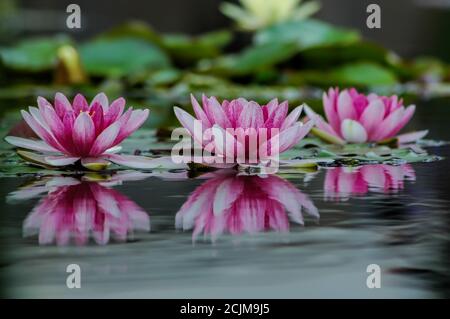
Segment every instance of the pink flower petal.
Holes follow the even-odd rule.
[[[403,117],[405,111],[403,107],[402,107],[396,110],[392,113],[387,116],[378,126],[378,127],[373,134],[372,139],[375,141],[379,141],[388,138],[392,137],[392,136],[391,132],[395,129],[400,122]]]
[[[40,113],[53,134],[56,136],[61,135],[64,131],[64,126],[60,118],[57,114],[52,106],[48,105],[47,105],[43,107],[42,108]]]
[[[183,163],[179,164],[178,163],[174,163],[170,157],[152,158],[141,156],[128,155],[110,154],[105,154],[103,157],[119,165],[126,166],[131,168],[144,169],[154,169],[158,168],[165,169],[186,169],[187,165]]]
[[[65,113],[69,111],[73,111],[72,105],[71,105],[69,101],[65,95],[59,92],[55,94],[55,101],[54,99],[55,110],[59,117],[62,119]]]
[[[286,129],[293,125],[296,121],[297,122],[302,112],[304,104],[300,106],[296,107],[286,118],[282,124],[281,127],[281,131]]]
[[[272,116],[273,112],[275,112],[279,105],[278,100],[279,99],[275,98],[265,105],[264,109],[268,110],[267,111],[267,114],[265,114],[265,118],[266,120]]]
[[[232,100],[225,109],[227,116],[229,119],[233,128],[238,126],[238,120],[243,110],[248,103],[249,102],[242,98]]]
[[[60,145],[60,144],[52,134],[39,124],[37,120],[27,112],[23,110],[22,109],[21,113],[25,121],[36,134],[37,135],[48,144],[53,147],[64,153],[66,153],[67,152],[64,147]]]
[[[45,161],[49,164],[53,166],[65,166],[73,164],[80,159],[79,157],[75,157],[59,156],[46,156],[45,159]]]
[[[121,128],[121,131],[125,131],[127,122],[128,122],[133,112],[133,110],[130,106],[119,118],[116,122],[118,122]],[[105,127],[106,129],[106,126]]]
[[[331,126],[326,122],[324,120],[321,116],[314,112],[310,107],[306,105],[305,107],[305,111],[307,115],[310,119],[314,121],[315,125],[321,130],[324,131],[329,134],[337,137],[340,138],[340,135],[336,132],[332,126]],[[340,132],[340,127],[339,130]]]
[[[397,136],[398,142],[400,144],[405,144],[415,142],[421,139],[427,135],[429,131],[427,130],[421,130],[423,131],[419,131],[407,133],[402,134]]]
[[[120,125],[117,121],[107,128],[103,130],[101,134],[97,136],[89,152],[89,153],[93,158],[101,154],[113,146],[116,145],[115,141],[119,133]]]
[[[105,151],[104,153],[112,154],[120,152],[122,149],[122,147],[120,146],[114,146],[110,148]]]
[[[378,126],[382,121],[384,117],[385,113],[385,107],[383,102],[379,99],[370,102],[361,115],[359,121],[364,127],[369,137],[369,140],[371,140],[372,133],[376,130]]]
[[[277,127],[275,128],[280,128],[282,124],[285,120],[288,112],[288,104],[285,100],[285,102],[280,103],[277,108],[274,109],[269,115],[268,119],[265,121],[264,126],[268,128]],[[258,104],[255,103],[260,111],[261,111],[261,109]],[[259,125],[258,127],[262,126],[263,125]],[[253,103],[255,102],[250,102]]]
[[[30,105],[29,110],[29,112],[31,115],[40,126],[53,135],[51,132],[50,128],[47,123],[43,116],[43,112],[41,111],[43,107],[42,107],[39,109],[35,107],[31,107]]]
[[[105,93],[101,92],[96,95],[92,101],[90,106],[94,105],[95,103],[99,103],[102,107],[103,108],[103,112],[107,112],[109,108],[109,102],[107,96],[106,97]]]
[[[188,131],[193,138],[198,142],[203,145],[204,144],[203,137],[203,132],[205,128],[202,127],[202,130],[197,130],[196,131],[194,122],[195,124],[196,119],[190,115],[190,114],[178,107],[174,107],[174,112],[177,118],[183,127],[188,130]]]
[[[56,139],[66,150],[70,152],[74,149],[72,141],[72,134],[65,129],[65,125],[55,111],[53,107],[46,105],[41,109],[40,113],[45,121],[49,129],[52,134]]]
[[[257,128],[262,127],[264,123],[264,119],[262,110],[260,106],[256,103],[252,101],[250,101],[242,111],[239,117],[237,124],[238,127],[246,129],[247,128]],[[228,127],[221,126],[224,128],[230,127],[232,126],[226,126]]]
[[[124,140],[126,138],[137,130],[147,119],[149,115],[149,110],[147,109],[143,109],[145,110],[133,110],[128,120],[125,125],[120,125],[120,131],[118,135],[116,141],[115,139],[114,144],[118,144]],[[108,148],[112,146],[111,144]]]
[[[110,124],[106,125],[104,120],[103,109],[101,105],[97,102],[95,102],[90,108],[89,114],[90,114],[95,127],[95,133],[96,135],[100,134],[103,129],[109,125]]]
[[[353,105],[353,101],[350,95],[346,89],[339,94],[337,102],[337,112],[339,116],[340,121],[342,121],[346,119],[350,119],[355,120],[357,117],[357,115]]]
[[[246,155],[244,153],[242,144],[231,134],[229,132],[218,125],[214,125],[212,129],[212,133],[214,137],[214,143],[215,147],[214,151],[217,155],[225,157],[226,163],[228,163],[240,154]]]
[[[190,97],[192,106],[197,118],[201,121],[202,121],[202,124],[207,128],[211,127],[211,124],[206,114],[195,98],[193,94],[191,94]]]
[[[6,142],[18,147],[32,150],[42,152],[55,152],[59,153],[60,151],[40,140],[34,140],[13,136],[9,136],[5,137]]]
[[[89,107],[88,103],[83,95],[79,94],[77,94],[74,99],[73,102],[73,108],[75,113],[78,114],[78,113],[88,111]]]
[[[87,155],[95,139],[95,127],[91,117],[85,112],[81,112],[78,116],[75,121],[72,133],[73,142],[75,146],[79,153]]]
[[[211,123],[214,123],[219,125],[224,128],[230,128],[232,127],[231,123],[227,117],[225,112],[223,108],[220,103],[219,103],[215,97],[210,97],[212,98],[209,98],[207,103],[204,107],[209,119],[210,119]]]
[[[103,128],[107,127],[112,123],[119,119],[122,115],[125,107],[126,101],[122,98],[118,98],[112,102],[108,109],[104,114],[104,121]]]
[[[195,133],[194,127],[194,123],[197,119],[195,118],[187,112],[180,108],[175,106],[173,109],[176,117],[183,127],[187,129],[192,136],[194,136],[194,131]]]
[[[410,120],[414,114],[415,112],[415,105],[411,105],[406,108],[402,118],[395,128],[391,131],[390,135],[396,135]]]
[[[339,117],[337,111],[337,97],[339,93],[337,89],[335,90],[331,88],[330,88],[327,96],[325,92],[323,95],[323,101],[324,111],[329,123],[336,133],[339,134],[340,132],[340,122]]]
[[[308,121],[307,123],[303,124],[299,122],[293,125],[289,128],[281,132],[279,138],[279,154],[289,149],[299,142],[302,138],[306,136],[314,125],[314,121]]]
[[[49,102],[44,98],[40,96],[37,98],[37,102],[38,104],[39,110],[41,110],[45,107],[47,106],[52,107],[51,103]]]
[[[354,120],[348,119],[346,119],[342,121],[341,126],[341,132],[342,136],[347,142],[354,143],[364,143],[367,141],[368,137],[367,133],[364,127],[358,122]]]

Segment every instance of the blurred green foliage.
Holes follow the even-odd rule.
[[[387,49],[361,38],[356,31],[339,27],[314,19],[304,19],[278,23],[245,35],[235,30],[220,30],[196,36],[180,34],[160,34],[143,22],[131,22],[117,27],[82,43],[78,43],[63,35],[53,37],[26,39],[7,47],[0,47],[0,97],[9,98],[34,95],[38,92],[52,95],[56,89],[71,94],[82,90],[87,96],[101,90],[113,96],[125,95],[155,106],[167,107],[176,104],[189,104],[187,97],[191,92],[197,95],[203,93],[229,99],[238,96],[243,96],[264,102],[273,97],[286,98],[296,103],[308,97],[318,97],[321,90],[331,86],[354,87],[386,93],[394,93],[403,84],[419,89],[428,88],[428,92],[448,93],[449,66],[435,58],[423,58],[407,61]],[[73,48],[64,52],[75,52],[75,54],[61,56],[61,46]],[[67,59],[77,59],[79,63]],[[70,76],[76,73],[83,76]]]

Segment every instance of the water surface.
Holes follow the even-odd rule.
[[[1,294],[5,297],[77,297],[279,298],[327,297],[386,298],[449,297],[449,208],[450,162],[446,159],[439,162],[394,166],[377,165],[356,169],[332,168],[320,170],[316,173],[282,175],[265,178],[254,176],[236,176],[229,172],[212,173],[188,179],[184,173],[170,174],[122,172],[101,181],[80,177],[35,178],[27,176],[0,179],[1,212],[0,217]],[[429,128],[433,139],[450,140],[448,121],[450,117],[450,101],[442,99],[418,103],[418,113],[409,129]],[[66,266],[74,263],[80,265],[82,272],[82,288],[69,290],[66,285]],[[381,289],[368,289],[366,285],[368,264],[378,264],[382,269]],[[428,149],[433,154],[450,157],[450,146]]]

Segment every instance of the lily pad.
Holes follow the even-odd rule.
[[[222,48],[228,44],[232,39],[230,31],[216,31],[193,37],[182,34],[170,34],[161,37],[161,45],[175,61],[183,64],[187,64],[195,62],[201,59],[212,58],[217,57],[221,52]]]
[[[256,44],[273,44],[281,42],[284,43],[296,43],[299,49],[304,49],[322,46],[326,46],[346,43],[344,44],[352,43],[359,40],[359,34],[355,31],[337,27],[327,23],[313,19],[305,19],[307,20],[295,21],[290,21],[285,23],[281,23],[257,32],[254,39]]]
[[[116,77],[120,77],[144,70],[158,70],[170,67],[170,62],[168,57],[161,49],[145,40],[125,37],[123,38],[101,38],[85,44],[80,48],[81,59],[84,67],[88,74],[99,76]]]
[[[225,56],[212,61],[200,64],[200,70],[204,72],[208,72],[226,75],[240,75],[238,76],[248,75],[259,71],[264,70],[284,61],[288,60],[296,54],[298,50],[296,43],[279,43],[268,43],[255,46],[245,49],[242,53]]]
[[[319,70],[306,70],[291,74],[287,76],[287,83],[300,85],[306,83],[323,87],[336,86],[334,85],[345,86],[356,86],[360,87],[375,86],[390,86],[398,83],[397,77],[390,69],[378,64],[366,61],[366,62],[349,63],[330,70],[321,71]]]
[[[341,43],[329,46],[325,49],[322,47],[314,47],[301,51],[301,57],[304,64],[310,67],[324,68],[328,68],[347,63],[353,63],[356,61],[368,61],[386,66],[398,67],[401,63],[401,58],[394,53],[375,43],[367,41],[356,41],[358,42],[346,43]]]
[[[71,44],[69,38],[62,36],[58,37],[46,38],[36,38],[24,40],[19,42],[14,47],[6,47],[0,48],[0,56],[4,65],[8,68],[21,71],[30,72],[38,72],[50,70],[56,66],[57,60],[57,52],[60,47],[67,44]]]
[[[319,164],[321,159],[325,160],[322,165],[327,166],[357,166],[367,164],[393,164],[395,165],[407,163],[436,161],[442,159],[441,157],[429,154],[424,150],[413,147],[393,148],[386,145],[358,144],[335,145],[331,144],[327,144],[315,138],[306,138],[292,149],[282,154],[282,158],[301,160],[315,159]]]

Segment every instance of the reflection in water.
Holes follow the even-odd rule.
[[[198,234],[211,235],[212,240],[224,233],[236,234],[247,233],[254,233],[271,230],[285,232],[289,231],[289,220],[299,224],[303,224],[302,207],[306,208],[307,212],[314,217],[319,218],[318,211],[310,199],[289,182],[276,175],[271,175],[262,177],[237,175],[233,172],[223,170],[214,173],[213,177],[195,189],[176,215],[176,227],[185,230],[193,229],[193,239],[197,238]]]
[[[39,244],[51,244],[55,242],[59,245],[66,245],[73,239],[77,245],[84,245],[88,243],[91,236],[97,244],[107,244],[112,236],[116,241],[126,241],[135,230],[150,231],[150,220],[148,214],[141,208],[127,197],[109,187],[119,184],[124,180],[134,180],[142,178],[144,174],[133,172],[128,174],[118,174],[102,182],[84,178],[78,179],[71,177],[56,177],[37,182],[30,186],[11,194],[9,199],[24,199],[33,197],[44,192],[48,194],[41,199],[24,221],[23,225],[25,237],[39,234]]]
[[[335,167],[327,170],[324,183],[324,196],[328,199],[347,199],[352,195],[361,195],[366,194],[369,190],[373,191],[386,193],[395,192],[404,188],[404,180],[415,181],[415,170],[408,164],[396,166],[380,164],[375,165],[367,165],[355,168],[343,167]]]

